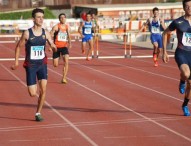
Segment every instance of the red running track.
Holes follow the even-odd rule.
[[[62,61],[58,68],[54,68],[50,59],[48,67],[49,77],[47,90],[46,103],[43,109],[42,113],[45,120],[42,122],[34,122],[34,116],[36,108],[37,98],[33,98],[29,97],[25,83],[25,72],[20,61],[20,66],[16,71],[9,70],[14,61],[0,61],[0,87],[1,91],[0,98],[0,137],[1,141],[0,146],[64,146],[62,145],[71,146],[143,146],[191,146],[191,121],[190,117],[184,117],[181,108],[183,97],[177,90],[179,81],[179,71],[173,58],[168,64],[164,64],[159,60],[159,67],[155,68],[151,58],[147,59],[94,59],[90,61],[80,60],[70,60],[68,79],[68,84],[61,84]],[[1,48],[0,55],[3,57],[14,57],[14,44],[0,44]],[[80,56],[80,43],[74,43],[70,54]],[[105,54],[117,54],[114,49],[109,51],[101,50]],[[112,45],[108,43],[103,43],[101,48],[108,48]],[[21,57],[25,53],[21,50]],[[152,55],[152,50],[148,50]],[[135,51],[143,51],[138,49]]]

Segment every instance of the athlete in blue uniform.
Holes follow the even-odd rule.
[[[91,19],[91,15],[89,12],[87,15],[87,21],[82,22],[80,26],[79,27],[78,31],[80,34],[82,38],[82,53],[85,54],[86,43],[88,42],[89,44],[89,48],[87,52],[86,59],[88,61],[92,58],[90,58],[93,48],[93,38],[92,31],[93,27]]]
[[[188,103],[191,96],[191,78],[190,74],[191,66],[191,0],[183,0],[183,8],[185,12],[185,15],[174,20],[164,32],[163,35],[163,60],[166,64],[169,60],[168,55],[166,50],[167,40],[167,35],[172,31],[176,30],[177,37],[178,41],[178,45],[176,50],[175,53],[175,59],[180,71],[180,78],[179,89],[180,93],[184,94],[185,92],[185,96],[184,101],[182,105],[182,108],[185,116],[190,116],[190,113],[188,107]],[[186,88],[186,83],[184,82],[187,82],[187,86]]]
[[[29,94],[32,98],[33,97],[37,95],[37,83],[36,79],[37,77],[40,90],[39,88],[39,95],[37,109],[35,116],[35,120],[38,121],[42,121],[43,119],[41,115],[41,111],[45,100],[46,89],[47,83],[47,58],[45,52],[46,41],[49,41],[48,42],[53,50],[56,51],[56,47],[54,44],[48,31],[44,30],[42,27],[43,22],[44,18],[44,11],[41,9],[37,9],[32,10],[32,14],[34,25],[33,27],[23,32],[23,33],[16,47],[15,52],[15,63],[12,67],[13,71],[14,70],[18,67],[19,63],[19,56],[21,47],[25,44],[25,54],[26,52],[25,60],[23,65],[26,71],[26,78],[28,89]]]
[[[150,38],[153,45],[154,50],[153,51],[153,56],[154,66],[158,67],[158,61],[157,61],[161,50],[162,48],[162,42],[161,27],[161,25],[164,30],[166,28],[164,22],[165,21],[161,18],[159,18],[159,10],[156,6],[154,9],[153,7],[153,17],[152,17],[146,21],[140,30],[141,32],[147,25],[149,26],[149,30],[151,33],[151,34]]]

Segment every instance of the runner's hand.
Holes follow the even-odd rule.
[[[16,70],[18,68],[18,64],[16,65],[17,64],[11,66],[12,71],[13,70]]]
[[[167,63],[169,60],[168,54],[166,53],[164,53],[162,57],[164,63]]]
[[[54,52],[58,51],[57,50],[57,48],[55,44],[51,44],[51,48],[53,51]]]
[[[52,52],[52,50],[50,46],[48,50],[50,52]]]
[[[82,35],[81,34],[81,38],[84,38],[86,36]]]

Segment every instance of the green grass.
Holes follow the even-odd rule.
[[[30,11],[21,12],[7,13],[0,13],[0,20],[16,20],[21,19],[21,18],[25,20],[30,19],[32,18],[31,13],[32,15],[32,10]],[[51,11],[47,8],[44,9],[45,13],[45,19],[52,19],[56,18]]]

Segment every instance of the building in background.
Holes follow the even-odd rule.
[[[23,9],[35,7],[43,7],[48,6],[52,7],[61,6],[65,7],[68,6],[73,7],[76,5],[86,5],[88,4],[93,5],[102,4],[100,5],[111,4],[130,4],[137,3],[135,4],[152,3],[157,3],[170,2],[174,1],[175,2],[182,1],[180,0],[0,0],[0,11],[8,10],[12,10]]]
[[[165,19],[173,19],[183,14],[182,4],[180,3],[169,3],[165,3],[163,2],[176,1],[183,1],[181,0],[0,0],[0,11],[4,12],[9,11],[21,10],[26,9],[38,7],[47,7],[51,9],[55,16],[57,16],[62,12],[66,13],[67,17],[69,18],[73,17],[74,18],[79,18],[82,13],[86,12],[91,12],[95,13],[100,17],[108,17],[115,18],[115,17],[119,18],[123,20],[139,20],[148,19],[152,14],[152,8],[155,6],[159,7],[160,11],[160,13],[163,17]]]

